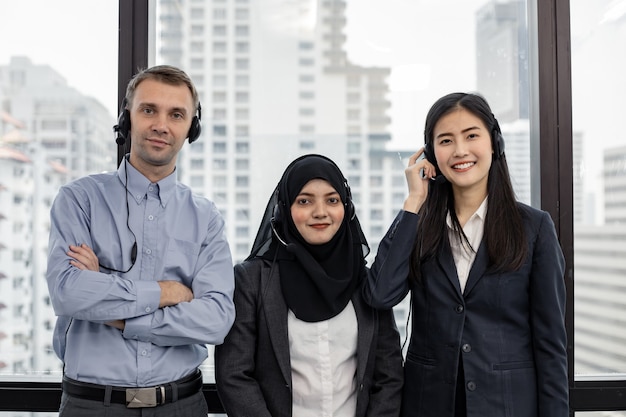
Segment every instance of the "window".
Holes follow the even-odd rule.
[[[405,2],[404,7],[354,2],[320,2],[319,14],[340,11],[347,24],[340,33],[320,32],[326,48],[348,54],[321,55],[305,70],[318,75],[277,77],[280,82],[313,82],[320,102],[319,110],[345,117],[344,100],[357,107],[368,121],[337,122],[330,128],[320,124],[306,140],[344,166],[354,154],[366,158],[386,149],[385,135],[405,154],[418,148],[428,99],[443,93],[435,88],[484,91],[502,121],[512,172],[517,172],[516,191],[554,215],[575,283],[568,305],[572,310],[568,320],[572,334],[572,412],[582,417],[594,410],[624,410],[624,360],[615,354],[623,339],[619,310],[623,306],[620,281],[611,281],[612,274],[624,276],[619,260],[624,258],[623,216],[620,159],[625,143],[620,131],[624,65],[619,51],[625,46],[622,2],[618,0],[493,1],[470,2],[455,0],[432,6],[425,14],[423,2]],[[46,32],[46,43],[36,34],[22,36],[19,43],[5,42],[0,50],[0,92],[4,111],[14,112],[6,83],[17,89],[30,86],[29,70],[52,69],[36,79],[52,83],[59,92],[70,84],[80,97],[91,96],[103,105],[103,113],[80,102],[75,108],[104,126],[72,122],[66,147],[57,146],[59,137],[37,137],[54,145],[44,151],[62,153],[73,173],[47,173],[41,183],[53,190],[82,173],[115,169],[117,161],[109,130],[118,113],[116,76],[118,69],[118,7],[132,2],[73,2],[69,15],[66,0],[37,2],[37,14],[47,18],[36,26]],[[257,137],[253,133],[248,141],[223,137],[214,146],[211,136],[212,119],[207,120],[205,138],[187,149],[196,156],[181,159],[188,165],[197,156],[232,152],[250,157],[250,187],[254,187],[263,158],[279,170],[299,149],[297,104],[280,109],[266,105],[278,96],[266,77],[262,80],[267,96],[247,79],[244,85],[235,77],[235,85],[251,90],[245,101],[255,119],[249,126],[264,124]],[[139,38],[147,31],[161,29],[160,36],[149,32],[152,48],[143,59],[178,64],[190,70],[192,58],[200,58],[205,40],[220,36],[202,57],[210,66],[215,54],[227,54],[229,44],[238,53],[249,53],[249,45],[239,47],[226,25],[215,33],[212,26],[190,24],[165,13],[171,2],[158,0],[149,30],[140,23],[143,16],[132,15],[123,33],[133,26]],[[59,361],[50,352],[49,342],[34,347],[30,332],[20,332],[0,340],[0,351],[6,352],[7,339],[29,346],[28,359],[10,358],[11,368],[35,379],[44,372],[60,378]],[[382,175],[391,189],[368,190],[369,183],[356,174],[349,177],[357,207],[376,193],[390,194],[393,206],[383,208],[385,216],[394,216],[406,186],[398,161],[387,154]],[[258,205],[253,193],[235,195],[226,185],[233,184],[234,173],[205,176],[219,191],[210,190],[225,215]],[[0,39],[9,39],[27,24],[34,24],[33,3],[23,0],[3,9],[4,25],[0,26]],[[3,159],[0,163],[1,179],[19,172],[22,193],[29,209],[39,202],[50,204],[55,194],[36,197],[30,187],[36,180],[31,166],[18,168]],[[232,226],[228,232],[235,251],[246,256],[259,215],[251,210],[244,237]],[[213,0],[223,10],[233,4],[234,18],[250,19],[256,2]],[[209,90],[203,103],[211,116],[217,97],[219,106],[233,114],[225,98],[236,91],[231,88],[215,97]],[[452,42],[447,36],[433,36],[427,25],[443,20],[460,31]],[[88,61],[98,74],[99,83],[81,81],[75,70]],[[33,228],[44,234],[47,226],[44,219],[38,224],[25,223],[18,241],[31,242]],[[84,47],[55,49],[55,54],[38,54],[40,45],[84,42]],[[0,304],[11,300],[12,280],[0,279]],[[278,143],[280,152],[259,153],[258,137]],[[0,308],[0,323],[13,312],[28,316],[28,307]],[[207,2],[201,0],[179,2],[186,16]],[[21,266],[46,248],[32,247],[18,257]],[[195,83],[212,80],[212,72],[199,68],[192,73]],[[306,27],[309,34],[331,20],[322,17]],[[131,73],[139,64],[119,60],[123,73]],[[374,236],[384,233],[387,227],[375,224],[366,229]],[[290,42],[297,61],[302,39],[293,38]],[[35,370],[33,356],[41,354],[47,364]],[[339,98],[325,90],[329,76],[336,78],[332,85]],[[29,132],[36,124],[30,119],[18,132]],[[0,122],[0,137],[15,126]],[[350,73],[331,72],[342,65],[351,64]],[[594,285],[590,284],[590,271],[601,267]],[[69,114],[74,110],[59,106],[59,99],[51,108]],[[58,27],[74,27],[70,40]],[[398,306],[399,321],[406,317],[406,307]],[[286,88],[283,92],[298,100],[298,92]],[[415,39],[429,39],[428,47],[415,44]],[[606,303],[608,291],[617,297],[617,302]],[[24,220],[6,218],[1,221],[24,224]],[[1,250],[12,258],[14,246]],[[182,170],[194,186],[186,164]],[[94,49],[95,36],[105,34]],[[457,71],[460,57],[466,71]],[[130,34],[122,49],[134,42]],[[594,252],[592,247],[607,247],[605,251]],[[89,30],[75,24],[77,17]],[[507,10],[506,4],[515,4],[515,10]],[[251,68],[251,80],[259,79]],[[2,407],[11,407],[11,398]]]
[[[247,87],[249,84],[249,76],[247,75],[242,75],[238,74],[235,78],[235,85],[238,87]]]
[[[227,32],[227,29],[225,25],[214,25],[213,28],[213,35],[216,36],[223,37],[221,36],[226,36]]]
[[[213,86],[216,87],[226,87],[227,85],[227,76],[225,75],[214,75],[213,78]]]
[[[235,35],[238,37],[243,37],[248,36],[249,31],[248,26],[236,25],[235,30]]]
[[[222,108],[216,108],[214,109],[213,110],[213,119],[217,121],[225,120],[226,118],[227,113],[226,109]]]
[[[249,143],[245,142],[236,142],[236,149],[237,153],[243,155],[243,154],[247,154],[249,151]]]
[[[226,136],[227,128],[225,125],[214,125],[213,128],[213,135],[216,136]]]
[[[235,132],[236,136],[240,137],[244,136],[249,136],[249,130],[248,126],[244,125],[237,125],[236,128]]]
[[[247,120],[249,117],[249,110],[247,109],[243,109],[240,108],[236,109],[236,116],[235,116],[237,120]]]
[[[227,46],[226,42],[220,41],[215,41],[217,42],[213,42],[213,52],[216,53],[223,53],[227,52]]]
[[[246,192],[237,192],[235,196],[235,202],[241,204],[245,204],[249,203],[249,194]]]
[[[218,91],[213,93],[213,101],[216,103],[221,103],[225,101],[226,101],[226,93],[222,91]]]
[[[626,60],[619,54],[613,57],[615,51],[626,46],[626,3],[605,1],[590,3],[579,0],[571,0],[572,66],[573,153],[574,275],[574,372],[577,378],[586,379],[590,376],[613,380],[617,375],[626,380],[626,357],[619,347],[626,339],[626,286],[623,281],[626,273],[626,205],[626,135],[613,133],[621,128],[625,105],[617,98],[626,91],[626,84],[622,76],[626,68]],[[593,96],[595,105],[588,99]]]
[[[219,158],[217,159],[213,159],[213,163],[212,166],[214,170],[226,170],[227,168],[227,161],[224,159]]]
[[[235,19],[240,21],[241,20],[246,20],[248,19],[249,13],[248,9],[241,9],[239,8],[235,10]]]
[[[250,43],[246,42],[239,41],[235,43],[235,49],[237,53],[248,53],[249,51],[249,44]]]
[[[301,74],[299,77],[299,81],[303,83],[311,83],[315,81],[315,79],[314,75],[308,74]]]
[[[237,58],[235,61],[235,68],[238,70],[247,70],[249,67],[249,60],[246,58]]]
[[[216,70],[221,70],[226,69],[227,65],[227,63],[226,59],[222,58],[217,58],[213,59],[213,69]]]
[[[236,159],[235,163],[235,167],[237,171],[249,170],[249,160],[247,159]]]

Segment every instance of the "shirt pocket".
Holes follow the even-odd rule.
[[[195,274],[195,269],[198,261],[201,245],[195,242],[172,238],[170,238],[165,252],[164,261],[164,280],[175,280],[183,283],[189,287]]]

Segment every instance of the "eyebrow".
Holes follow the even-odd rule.
[[[138,103],[138,108],[148,108],[155,109],[159,108],[159,106],[153,103],[147,102],[142,102]],[[169,112],[176,112],[181,113],[185,115],[187,115],[187,111],[185,107],[174,107],[166,110]]]
[[[469,131],[473,130],[477,130],[482,129],[478,126],[472,126],[462,130],[461,133],[466,133]],[[435,138],[438,138],[446,136],[450,136],[454,135],[450,132],[445,132],[436,136]]]
[[[304,192],[300,192],[296,197],[297,198],[303,196],[309,197],[311,196],[315,196],[315,194],[311,193]],[[339,196],[339,193],[336,191],[332,191],[334,192],[325,193],[323,197],[328,197],[336,195]]]

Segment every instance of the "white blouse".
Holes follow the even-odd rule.
[[[476,256],[476,252],[482,240],[484,232],[484,220],[487,208],[487,199],[486,197],[475,213],[471,216],[463,227],[463,231],[472,247],[470,249],[464,241],[459,241],[452,228],[451,218],[449,213],[447,217],[448,231],[451,249],[456,267],[461,290],[463,294],[470,271]]]
[[[292,376],[293,400],[293,416],[302,417],[354,417],[356,412],[356,391],[357,343],[358,323],[353,305],[350,301],[342,312],[329,320],[313,323],[301,321],[289,310],[288,315],[288,329]]]

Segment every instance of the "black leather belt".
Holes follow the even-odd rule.
[[[110,391],[110,402],[125,405],[129,408],[155,407],[162,404],[171,403],[190,396],[197,393],[201,390],[203,383],[201,372],[199,370],[188,376],[172,382],[157,386],[141,388],[108,386],[88,383],[77,381],[64,376],[62,383],[63,392],[70,396],[83,399],[103,402],[107,402],[107,395]]]

